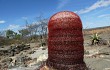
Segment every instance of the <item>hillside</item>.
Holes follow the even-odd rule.
[[[110,32],[110,26],[106,26],[104,27],[100,27],[87,29],[83,29],[83,33],[85,34],[89,34],[100,33],[98,34],[102,33],[105,33],[106,31],[106,33]]]

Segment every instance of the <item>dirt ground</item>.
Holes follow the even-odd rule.
[[[84,35],[84,47],[85,51],[84,60],[88,68],[90,68],[90,70],[110,70],[110,49],[109,45],[110,46],[109,42],[110,38],[110,33],[102,33],[104,34],[99,34],[102,39],[106,40],[106,43],[108,44],[104,45],[100,44],[102,45],[91,45],[91,41],[90,36],[92,35]],[[21,66],[13,66],[10,68],[5,70],[37,70],[38,67],[39,69],[40,64],[48,58],[48,50],[46,45],[45,48],[41,47],[40,46],[39,48],[37,43],[30,43],[30,45],[31,49],[23,51],[16,55],[12,57],[11,58],[21,57],[20,56],[22,55],[30,57],[32,60],[31,60],[27,62],[26,63],[27,67]],[[11,57],[4,56],[6,57],[2,57],[1,55],[1,60],[3,60],[5,58],[9,58]],[[3,70],[5,69],[0,69]],[[43,70],[42,68],[41,70]],[[46,70],[45,68],[44,70]]]

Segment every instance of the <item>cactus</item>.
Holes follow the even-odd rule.
[[[49,30],[48,37],[48,53],[47,66],[52,67],[59,70],[85,70],[86,66],[83,60],[84,54],[83,40],[82,27],[82,23],[78,15],[72,12],[68,11],[65,11],[57,13],[50,18],[48,25],[48,32]]]

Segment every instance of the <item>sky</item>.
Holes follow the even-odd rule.
[[[74,12],[80,16],[83,26],[83,28],[93,28],[105,26],[110,26],[110,0],[0,0],[0,30],[5,30],[10,29],[16,31],[22,29],[26,24],[25,20],[26,20],[30,23],[34,22],[36,21],[38,16],[43,16],[43,18],[48,18],[48,19],[54,14],[61,11],[70,11]]]

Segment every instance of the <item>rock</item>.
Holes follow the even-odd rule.
[[[30,46],[30,44],[26,44],[26,46]]]
[[[6,67],[7,69],[12,61],[12,58],[6,58],[2,60],[0,64],[0,70],[3,69],[5,70]]]
[[[31,54],[32,54],[36,51],[33,50],[28,53]]]
[[[12,61],[12,58],[6,58],[1,61],[3,63],[7,63]]]
[[[87,52],[85,49],[84,54],[90,55],[88,54],[90,54],[88,50]]]
[[[44,61],[46,61],[47,58],[46,55],[42,54],[44,55],[39,56],[37,59],[37,63]]]
[[[99,44],[104,45],[108,45],[108,44],[107,40],[102,39],[102,40],[99,41]]]
[[[41,46],[40,48],[43,50],[46,50],[46,47]]]

